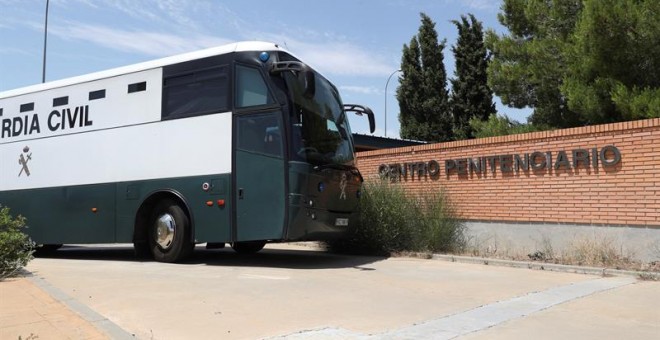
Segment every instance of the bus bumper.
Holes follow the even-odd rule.
[[[309,208],[295,206],[291,206],[290,222],[287,230],[286,241],[319,241],[337,239],[346,235],[350,228],[353,228],[357,222],[357,213],[351,213],[331,212],[326,210]]]

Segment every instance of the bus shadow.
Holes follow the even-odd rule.
[[[128,245],[124,246],[108,245],[89,246],[85,245],[63,245],[60,249],[53,251],[41,251],[37,250],[34,254],[35,258],[61,259],[76,260],[93,260],[116,261],[145,262],[145,260],[138,257],[135,253],[133,247]]]
[[[201,265],[231,267],[256,267],[294,269],[329,269],[356,268],[362,270],[373,270],[363,266],[386,259],[385,257],[344,255],[331,253],[323,250],[303,249],[290,249],[266,248],[258,253],[248,255],[236,253],[230,248],[208,250],[203,247],[198,246],[190,258],[177,265]],[[136,262],[155,262],[151,259],[147,259],[136,256],[132,246],[106,246],[102,245],[96,246],[86,246],[66,245],[56,251],[42,254],[37,254],[37,258],[77,260]]]

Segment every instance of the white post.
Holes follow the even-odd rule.
[[[46,65],[47,37],[48,17],[49,4],[49,0],[46,0],[45,24],[44,31],[44,39],[43,58],[42,79],[42,83],[46,82],[45,81],[46,73]]]
[[[391,73],[388,78],[385,87],[385,95],[384,114],[385,123],[384,126],[384,132],[386,138],[387,136],[387,97],[388,95],[387,90],[389,82],[392,76],[396,73],[402,71],[399,69]]]

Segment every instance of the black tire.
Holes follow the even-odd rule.
[[[236,242],[232,243],[232,249],[236,252],[240,254],[253,254],[258,252],[263,249],[266,243],[265,241],[247,241],[245,242]]]
[[[39,256],[41,255],[45,255],[52,254],[57,251],[57,250],[63,246],[62,244],[44,244],[37,246],[35,249],[35,255]]]
[[[59,249],[64,245],[62,244],[45,244],[41,246],[40,249],[42,249],[45,251],[55,251]]]
[[[141,259],[145,259],[152,258],[152,255],[149,243],[147,242],[135,242],[134,245],[134,251],[137,258]]]
[[[167,199],[157,203],[149,220],[149,247],[155,260],[161,262],[178,262],[188,257],[194,248],[194,244],[191,240],[191,227],[190,220],[182,207],[175,201],[171,199]]]

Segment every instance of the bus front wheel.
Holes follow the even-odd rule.
[[[170,199],[166,199],[157,204],[154,209],[150,220],[149,241],[149,246],[153,255],[155,260],[162,262],[176,262],[184,259],[192,252],[194,245],[191,241],[191,227],[190,220],[181,206],[175,201]]]

